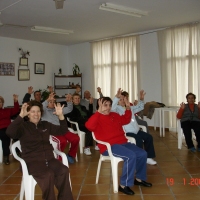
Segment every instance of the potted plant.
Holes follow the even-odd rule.
[[[80,74],[80,69],[78,65],[74,63],[73,71],[73,75],[75,75],[75,76]]]

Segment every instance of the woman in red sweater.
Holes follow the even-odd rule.
[[[135,144],[129,143],[122,128],[122,126],[129,123],[131,119],[131,115],[130,104],[127,99],[125,101],[126,105],[126,109],[125,114],[121,116],[117,113],[111,112],[112,100],[108,97],[102,97],[98,102],[97,109],[98,111],[89,118],[85,125],[89,130],[94,132],[96,138],[105,142],[107,142],[111,145],[111,149],[114,156],[122,158],[124,161],[122,173],[120,180],[119,191],[124,193],[128,195],[134,195],[134,192],[130,189],[134,184],[146,187],[151,187],[152,184],[146,182],[146,169],[147,153],[142,149],[136,146]],[[106,156],[108,155],[108,152],[106,146],[98,143],[100,149],[100,153]],[[137,177],[134,181],[134,174]]]
[[[9,161],[10,147],[9,149],[10,143],[10,139],[6,134],[6,130],[9,125],[10,125],[11,121],[11,117],[19,113],[19,108],[18,97],[19,96],[14,94],[13,96],[14,104],[14,108],[3,108],[4,102],[4,98],[0,96],[0,140],[2,140],[2,146],[4,159],[4,163],[7,165],[11,164],[10,163]]]
[[[188,104],[183,103],[183,101],[180,105],[180,108],[177,114],[177,118],[180,119],[181,123],[181,127],[185,136],[186,143],[188,147],[189,150],[193,152],[196,152],[196,148],[195,148],[192,140],[192,136],[191,129],[193,129],[195,133],[197,142],[198,144],[197,149],[198,147],[198,151],[200,151],[200,101],[197,106],[197,104],[195,104],[196,96],[192,93],[188,93],[186,96],[186,97]]]

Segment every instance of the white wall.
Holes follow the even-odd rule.
[[[0,76],[0,96],[4,97],[6,101],[6,105],[12,105],[12,94],[16,93],[20,95],[19,102],[21,103],[23,97],[27,90],[27,87],[31,85],[36,89],[44,88],[48,85],[52,85],[52,73],[58,73],[58,70],[61,66],[63,74],[71,75],[74,64],[75,62],[80,68],[80,70],[83,75],[82,83],[83,91],[86,90],[93,91],[92,75],[90,43],[85,43],[69,46],[68,47],[59,45],[49,44],[30,41],[20,40],[0,37],[0,62],[14,62],[16,67],[15,72],[15,76]],[[161,102],[161,80],[157,36],[156,32],[147,34],[140,35],[140,71],[141,89],[145,89],[146,93],[145,102],[152,101],[156,101]],[[29,64],[31,75],[30,81],[18,81],[18,72],[17,72],[20,55],[18,51],[19,46],[24,49],[30,51]],[[34,75],[34,62],[40,62],[45,63],[45,75]],[[154,119],[147,120],[151,127],[154,123]]]
[[[146,91],[145,102],[150,102],[152,101],[161,102],[161,76],[160,65],[158,47],[157,34],[158,33],[154,32],[148,34],[140,35],[140,71],[141,89],[143,89]],[[150,126],[154,126],[154,118],[150,120],[150,119],[145,118]],[[158,127],[158,122],[156,119],[156,121]]]
[[[67,68],[67,60],[68,62],[67,53],[67,48],[66,46],[50,44],[38,42],[22,40],[9,38],[0,37],[0,62],[15,63],[15,76],[0,76],[0,96],[3,96],[5,100],[4,106],[8,106],[13,105],[12,94],[19,94],[19,102],[21,105],[23,97],[27,91],[28,86],[33,86],[34,90],[45,89],[48,85],[52,85],[53,77],[53,72],[58,73],[58,69],[61,67],[63,68]],[[21,48],[25,51],[29,51],[31,56],[27,56],[29,65],[30,73],[30,81],[18,81],[18,76],[19,59],[21,56],[19,50],[17,49]],[[45,63],[45,74],[43,75],[34,74],[34,63]],[[21,66],[19,69],[27,69],[27,67]]]
[[[92,71],[90,46],[90,43],[81,43],[83,44],[73,45],[68,47],[68,65],[70,66],[68,69],[67,74],[72,74],[72,69],[75,63],[78,65],[82,74],[82,87],[83,93],[85,90],[89,90],[92,94],[93,89],[92,80],[91,76],[92,77],[93,76]],[[94,94],[91,95],[94,96]]]

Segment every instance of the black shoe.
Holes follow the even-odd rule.
[[[134,185],[138,185],[146,187],[152,187],[152,184],[145,181],[141,180],[141,182],[140,182],[135,179],[134,184]]]
[[[8,165],[10,164],[9,157],[10,156],[5,156],[4,158],[4,162],[7,166]]]
[[[127,186],[126,185],[123,189],[120,185],[119,187],[119,191],[125,194],[130,195],[134,195],[135,194],[134,191],[133,191]]]

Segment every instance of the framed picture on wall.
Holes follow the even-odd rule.
[[[28,58],[20,58],[20,60],[19,65],[22,66],[28,66]]]
[[[4,63],[0,62],[0,76],[14,76],[15,74],[15,64],[13,63]]]
[[[28,69],[19,69],[18,72],[18,80],[21,81],[25,81],[30,80],[30,70]]]
[[[43,63],[35,63],[35,74],[45,74],[45,64]]]

